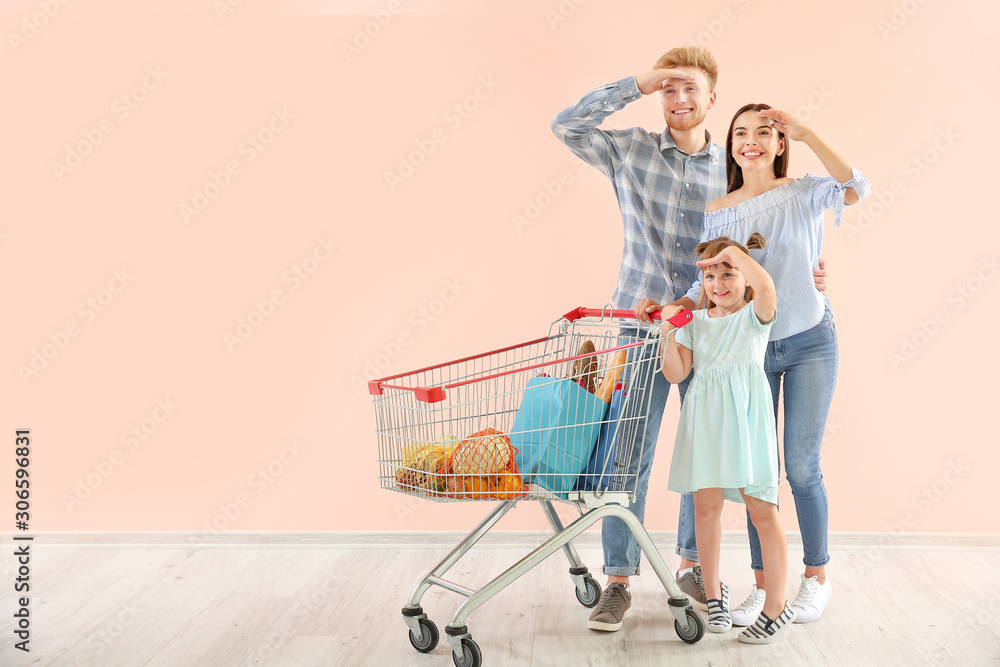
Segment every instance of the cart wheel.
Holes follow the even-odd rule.
[[[463,651],[461,658],[453,652],[453,662],[458,667],[481,667],[482,663],[482,653],[477,643],[469,637],[461,639],[461,644]]]
[[[686,608],[686,615],[688,622],[688,629],[685,633],[678,620],[675,620],[675,630],[678,636],[685,642],[691,644],[697,643],[703,636],[705,631],[704,623],[701,617],[691,606]]]
[[[592,608],[596,606],[600,599],[601,595],[601,588],[597,581],[589,575],[585,575],[584,580],[586,588],[586,593],[582,595],[578,588],[575,588],[576,596],[579,602],[584,606],[588,608]]]
[[[418,621],[420,626],[422,638],[418,641],[415,636],[412,630],[409,633],[409,639],[412,646],[418,651],[423,653],[427,653],[433,650],[439,642],[439,633],[435,624],[429,618],[422,618]]]

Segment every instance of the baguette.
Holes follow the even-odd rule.
[[[613,361],[605,371],[604,378],[596,394],[603,401],[610,404],[616,384],[621,380],[627,359],[627,350],[620,350]]]

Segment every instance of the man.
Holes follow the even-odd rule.
[[[660,309],[659,304],[681,301],[697,277],[694,250],[699,242],[706,205],[726,193],[725,150],[714,143],[705,127],[707,112],[715,106],[718,67],[712,54],[699,46],[678,47],[661,56],[651,71],[591,90],[578,102],[555,116],[551,130],[579,157],[601,171],[612,181],[624,222],[624,252],[614,299],[615,308],[634,308],[640,321],[651,322],[648,313]],[[603,521],[604,572],[609,582],[587,625],[593,630],[618,631],[631,604],[628,580],[639,573],[640,548],[623,522],[613,517]],[[641,457],[631,463],[637,476],[633,513],[643,522],[648,482],[663,413],[670,385],[659,372],[651,377],[651,397]],[[677,583],[699,608],[707,610],[695,539],[693,500],[689,493],[682,496],[679,515],[677,552],[682,558]],[[642,96],[658,94],[667,128],[657,135],[641,128],[602,130],[598,128],[604,119]],[[680,304],[664,305],[665,317],[680,311]],[[817,272],[817,287],[823,289],[825,271]],[[678,386],[683,401],[687,380]]]

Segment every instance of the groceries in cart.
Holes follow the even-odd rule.
[[[519,453],[517,462],[527,481],[567,499],[570,490],[592,490],[598,485],[606,489],[611,478],[601,473],[614,462],[613,433],[617,426],[605,418],[627,361],[627,349],[604,355],[608,358],[600,386],[596,382],[600,369],[595,346],[591,340],[585,340],[573,362],[569,379],[553,378],[543,374],[528,381],[511,432],[511,438]],[[600,441],[604,444],[599,455],[602,460],[591,462],[595,454],[595,445]]]
[[[401,458],[395,472],[396,483],[402,488],[409,491],[416,490],[431,490],[433,486],[435,473],[446,464],[447,458],[451,456],[457,437],[451,436],[446,436],[436,443],[420,442],[403,445],[401,449]]]
[[[419,493],[428,497],[470,500],[502,500],[524,498],[530,488],[537,494],[550,493],[565,499],[571,491],[596,491],[614,488],[614,482],[621,479],[616,446],[620,416],[627,394],[623,377],[628,357],[627,349],[598,351],[592,339],[582,341],[577,353],[562,364],[547,369],[557,373],[563,367],[565,377],[551,377],[544,370],[526,381],[508,434],[490,425],[463,438],[448,434],[432,442],[413,442],[402,445],[394,479],[400,490]]]
[[[507,436],[496,429],[486,428],[460,441],[456,436],[446,436],[434,443],[419,442],[404,446],[401,452],[402,458],[396,472],[396,481],[404,491],[424,491],[427,495],[455,498],[506,500],[522,497],[525,493],[525,487],[516,463],[516,450]]]

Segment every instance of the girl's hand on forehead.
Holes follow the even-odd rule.
[[[740,252],[733,245],[725,248],[718,254],[713,257],[703,259],[696,262],[696,265],[700,267],[705,267],[726,262],[732,265],[734,264],[732,251]]]
[[[770,120],[773,128],[792,140],[800,141],[804,139],[807,131],[807,127],[792,115],[778,109],[760,110],[759,115]]]

